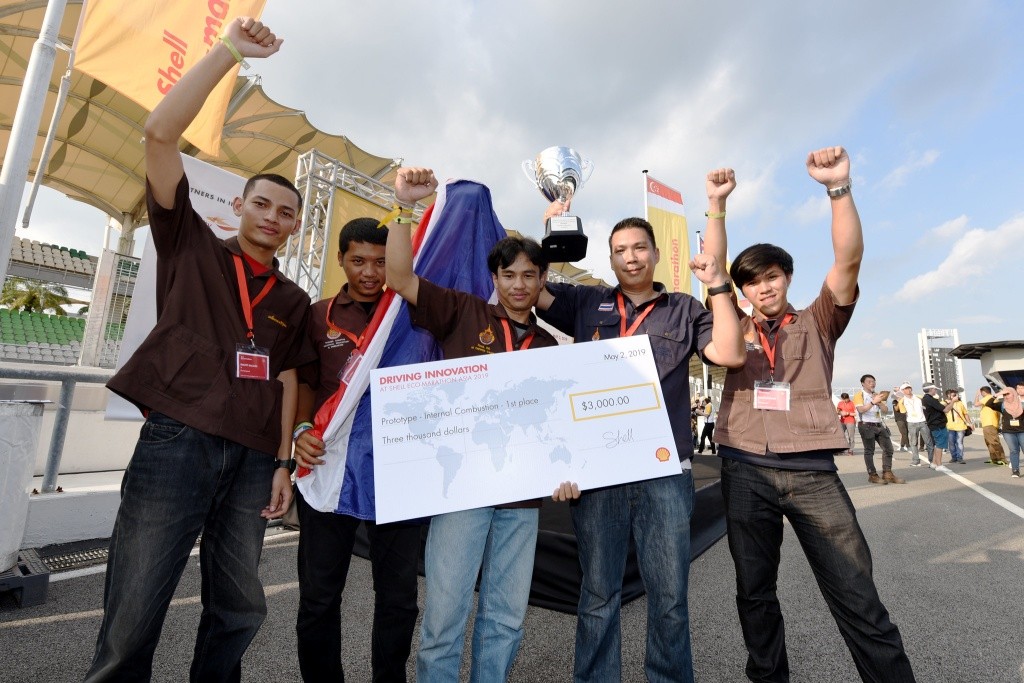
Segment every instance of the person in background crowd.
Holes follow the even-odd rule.
[[[853,455],[854,439],[854,435],[856,431],[856,409],[848,393],[845,392],[840,395],[840,400],[836,408],[843,431],[848,444],[847,455]]]
[[[1000,429],[1009,451],[1011,474],[1011,478],[1020,478],[1020,457],[1024,449],[1024,402],[1022,398],[1024,394],[1024,383],[1018,383],[1015,390],[1008,387],[999,392],[999,396],[990,404],[993,409],[1000,409]]]
[[[989,453],[989,460],[985,463],[996,465],[1007,465],[1005,452],[999,436],[1000,411],[993,407],[994,396],[990,387],[982,385],[977,392],[973,402],[975,407],[980,409],[980,419],[985,443]]]
[[[947,414],[947,428],[949,432],[949,450],[952,463],[965,464],[964,455],[964,440],[966,431],[971,422],[965,404],[960,400],[958,391],[954,389],[946,390],[946,401],[954,406]]]
[[[909,438],[906,413],[900,401],[902,395],[898,389],[894,388],[892,392],[891,398],[893,417],[900,435],[900,444],[898,450],[902,452],[909,452]]]
[[[712,455],[716,454],[716,448],[714,440],[714,430],[716,415],[716,411],[711,398],[709,397],[704,399],[703,404],[704,424],[697,453],[703,453],[705,446],[705,439],[710,445],[710,451]]]
[[[852,397],[860,421],[858,427],[864,448],[864,459],[869,483],[878,484],[906,484],[905,480],[892,473],[893,448],[888,427],[883,422],[884,416],[888,409],[886,403],[886,392],[875,392],[876,380],[873,375],[865,374],[860,378],[862,389]],[[882,448],[882,462],[883,472],[880,477],[875,468],[873,457],[876,443]]]
[[[928,455],[932,447],[932,438],[926,420],[921,397],[915,396],[909,383],[903,383],[897,390],[899,396],[898,400],[900,408],[906,413],[908,434],[912,444],[912,453],[911,466],[921,467],[920,454],[922,450]]]
[[[930,467],[934,469],[942,468],[942,458],[943,452],[948,446],[948,433],[946,413],[953,409],[954,404],[950,403],[945,404],[939,399],[940,391],[936,385],[928,383],[922,387],[924,394],[922,401],[927,424],[931,433],[933,446],[933,452]]]

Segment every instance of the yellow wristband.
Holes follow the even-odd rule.
[[[227,35],[228,34],[220,34],[219,39],[227,48],[239,64],[244,68],[248,69],[249,65],[233,43]]]
[[[706,211],[705,216],[712,219],[723,219],[727,216],[725,211],[715,213],[711,213]]]
[[[401,224],[413,224],[413,225],[419,222],[411,217],[399,216],[394,219],[394,223]]]
[[[400,209],[396,207],[382,218],[377,227],[380,228],[387,226],[388,224],[397,220],[400,215]]]

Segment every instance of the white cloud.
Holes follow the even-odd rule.
[[[896,348],[896,343],[892,340],[887,338],[883,339],[880,345],[884,349],[889,349]]]
[[[929,231],[926,240],[937,238],[941,240],[945,240],[956,237],[965,233],[968,229],[969,219],[965,214],[953,219],[945,222]]]
[[[991,291],[992,279],[986,276],[993,274],[996,267],[1003,263],[1006,254],[1019,254],[1024,240],[1024,215],[1019,215],[992,230],[973,229],[966,232],[955,242],[946,258],[933,270],[910,279],[894,294],[895,300],[909,302],[919,301],[930,295],[948,294],[962,294],[965,290],[976,294],[976,301],[986,300]]]
[[[931,166],[940,156],[937,150],[931,149],[921,153],[913,153],[908,160],[888,173],[880,183],[881,187],[889,189],[903,186],[910,175],[915,172]]]

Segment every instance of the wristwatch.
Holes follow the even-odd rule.
[[[731,293],[733,288],[731,281],[726,281],[725,283],[716,287],[709,288],[707,292],[708,297],[712,296],[725,293]]]
[[[852,185],[852,181],[848,181],[844,184],[834,188],[827,189],[827,193],[830,198],[833,199],[839,198],[851,192]]]
[[[292,458],[286,459],[288,460],[278,459],[275,462],[275,469],[288,469],[290,474],[294,472],[296,467],[296,461]]]

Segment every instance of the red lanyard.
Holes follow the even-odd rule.
[[[506,351],[509,352],[516,350],[513,344],[510,325],[507,319],[500,318],[503,327],[505,340]],[[536,334],[532,332],[525,337],[518,350],[527,350]]]
[[[622,293],[618,291],[617,296],[618,309],[620,314],[620,337],[631,337],[643,321],[651,312],[656,304],[653,303],[639,315],[627,330],[626,321],[627,319],[626,314],[624,297]]]
[[[771,378],[774,379],[775,357],[775,348],[778,341],[778,336],[786,325],[790,323],[793,318],[792,314],[787,313],[780,324],[775,336],[776,344],[770,345],[766,335],[759,324],[755,322],[755,326],[757,330],[764,352],[768,360]]]
[[[256,306],[265,298],[276,282],[276,277],[271,273],[268,281],[254,300],[250,301],[242,257],[237,254],[232,254],[234,260],[242,310],[247,330],[247,337],[254,345],[253,318],[252,313]]]
[[[331,320],[331,316],[333,305],[337,297],[333,298],[327,307],[326,320],[326,325],[330,330],[345,336],[347,338],[358,348],[360,347],[364,339],[364,335],[357,336],[351,332],[335,325]]]

